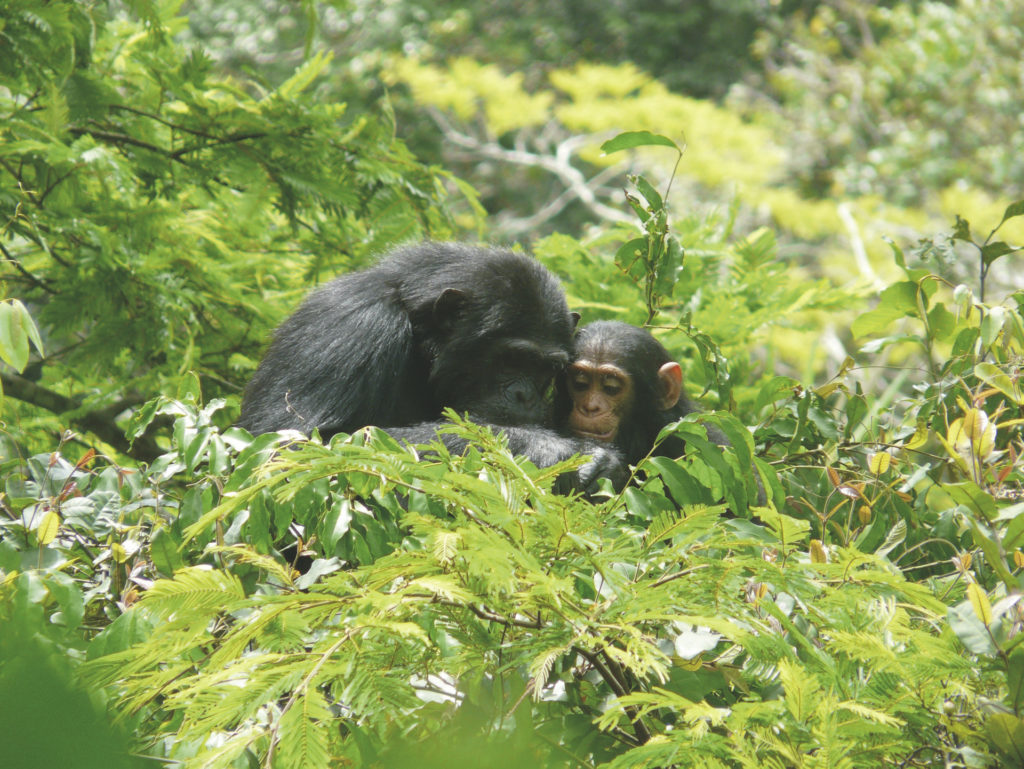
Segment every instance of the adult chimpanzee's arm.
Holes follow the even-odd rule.
[[[525,457],[539,467],[548,467],[576,455],[587,455],[592,458],[576,472],[574,477],[566,479],[568,484],[559,484],[559,491],[580,490],[590,492],[596,491],[598,478],[608,478],[616,488],[621,488],[628,478],[629,469],[620,452],[616,447],[606,444],[563,436],[552,430],[536,426],[522,427],[496,426],[490,425],[491,429],[502,432],[507,438],[510,451],[515,455]],[[438,429],[450,423],[429,422],[409,427],[387,428],[386,432],[394,438],[409,443],[428,443],[435,440],[441,440],[450,452],[463,453],[470,443],[466,438],[445,432],[439,434]]]

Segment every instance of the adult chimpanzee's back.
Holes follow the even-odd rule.
[[[406,427],[439,420],[443,407],[451,407],[490,424],[515,426],[551,424],[550,404],[546,396],[552,379],[569,361],[575,322],[557,280],[533,258],[507,250],[446,243],[429,243],[402,248],[367,270],[344,275],[312,292],[296,312],[279,327],[267,352],[244,395],[240,424],[255,433],[291,428],[307,432],[317,428],[325,435],[367,426]]]

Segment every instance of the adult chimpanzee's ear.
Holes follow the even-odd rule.
[[[446,288],[435,301],[433,307],[433,318],[438,327],[445,330],[450,330],[454,325],[465,304],[466,298],[464,292],[453,288]]]
[[[581,318],[581,314],[577,312],[572,312],[570,313],[572,320],[572,327],[574,331],[576,329]]]
[[[679,400],[682,390],[682,372],[680,364],[676,362],[669,362],[662,365],[657,374],[660,398],[659,409],[663,411],[673,408]]]

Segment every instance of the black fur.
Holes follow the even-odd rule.
[[[295,313],[278,328],[269,349],[245,391],[239,424],[255,434],[291,428],[308,433],[316,427],[325,439],[336,432],[351,432],[368,424],[383,427],[405,441],[421,442],[433,439],[445,406],[468,414],[478,422],[507,427],[511,449],[544,467],[578,452],[598,454],[581,480],[586,486],[595,474],[621,474],[622,464],[615,450],[559,435],[549,429],[555,424],[547,387],[571,359],[574,320],[557,279],[533,258],[507,250],[446,243],[428,243],[401,248],[368,269],[339,277],[311,293]],[[461,449],[460,441],[446,436],[446,444]]]

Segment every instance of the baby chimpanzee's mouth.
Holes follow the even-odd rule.
[[[582,438],[596,440],[602,442],[610,442],[614,436],[614,429],[609,430],[601,433],[577,429],[574,431],[577,436]]]

